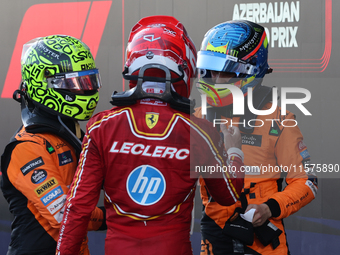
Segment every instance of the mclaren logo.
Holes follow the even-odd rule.
[[[159,113],[148,112],[150,113],[146,113],[145,119],[147,126],[151,129],[157,124],[159,117]]]

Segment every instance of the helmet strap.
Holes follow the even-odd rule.
[[[80,125],[78,121],[75,121],[75,130],[77,138],[80,139],[82,138]]]
[[[78,137],[77,138],[78,134],[76,135],[72,132],[62,120],[61,116],[58,115],[58,119],[59,123],[63,126],[62,127],[66,129],[67,131],[74,139],[73,139],[78,146],[80,145],[81,147],[81,141]],[[78,122],[76,121],[75,120],[76,125],[77,123],[78,125],[79,126],[75,125],[76,130],[76,134],[78,132],[77,127],[79,128],[79,132],[80,130],[80,126]]]

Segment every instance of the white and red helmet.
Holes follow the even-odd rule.
[[[137,76],[141,67],[148,64],[159,64],[167,67],[171,72],[171,77],[174,82],[172,84],[177,93],[184,97],[189,98],[192,86],[192,79],[196,77],[196,62],[197,54],[195,46],[193,42],[187,33],[182,23],[172,16],[163,16],[159,15],[142,18],[131,30],[126,51],[126,56],[125,71],[126,77]],[[149,77],[164,77],[164,72],[156,68],[152,68],[145,71],[144,76]],[[130,79],[130,89],[136,86],[136,80]],[[180,76],[184,77],[177,81]]]

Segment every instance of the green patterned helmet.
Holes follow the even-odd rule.
[[[99,71],[96,68],[95,62],[88,46],[79,40],[73,37],[64,35],[54,35],[50,36],[37,38],[30,41],[23,46],[21,61],[21,67],[23,87],[27,95],[37,107],[41,107],[51,113],[67,117],[78,120],[88,120],[92,115],[97,105],[99,98],[98,90],[101,86]]]

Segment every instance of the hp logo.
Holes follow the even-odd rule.
[[[158,202],[163,196],[165,192],[166,188],[166,184],[165,179],[161,172],[157,169],[149,165],[143,165],[134,169],[129,175],[127,179],[126,185],[127,191],[131,199],[135,202],[140,205],[147,206],[152,205]]]

